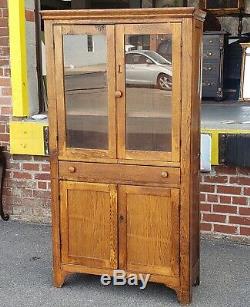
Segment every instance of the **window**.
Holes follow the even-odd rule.
[[[92,35],[87,35],[87,40],[88,48],[88,52],[94,52],[94,48],[93,37]]]

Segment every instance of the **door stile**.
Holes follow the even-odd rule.
[[[126,133],[126,108],[125,103],[126,99],[125,76],[125,66],[124,51],[125,47],[124,36],[124,25],[116,25],[116,38],[115,36],[116,42],[116,90],[121,92],[122,94],[121,98],[116,98],[117,108],[117,155],[119,159],[125,159],[126,157],[125,147]]]

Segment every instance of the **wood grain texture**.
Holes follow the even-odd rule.
[[[121,245],[126,251],[120,249],[120,253],[127,257],[121,260],[126,266],[126,270],[134,272],[138,272],[156,274],[170,276],[179,276],[179,190],[159,188],[124,186],[120,186],[119,193],[122,203],[118,204],[121,209],[122,222],[126,223],[126,244],[121,243]],[[124,239],[124,234],[119,238]]]
[[[90,267],[103,268],[117,268],[117,224],[116,220],[117,214],[117,203],[116,186],[113,185],[67,182],[62,181],[60,185],[61,203],[61,223],[62,245],[62,262],[65,264],[76,264]]]
[[[139,9],[127,9],[117,10],[113,9],[105,10],[73,10],[55,11],[57,10],[49,11],[42,11],[41,14],[43,19],[58,20],[61,22],[65,19],[68,23],[71,19],[75,22],[78,20],[83,20],[84,23],[86,20],[90,20],[95,23],[96,21],[110,23],[108,22],[117,23],[138,23],[142,20],[150,21],[155,20],[154,22],[161,22],[162,19],[170,19],[185,18],[195,18],[204,21],[206,14],[204,11],[189,7],[191,8],[173,8]]]
[[[160,167],[153,167],[133,165],[109,164],[93,163],[73,162],[69,162],[59,161],[59,175],[60,179],[67,180],[97,182],[111,183],[130,184],[146,184],[165,185],[175,187],[179,187],[180,183],[180,168]],[[75,172],[71,174],[70,170],[73,166]],[[167,177],[163,177],[162,174],[166,175],[164,174],[167,173]]]

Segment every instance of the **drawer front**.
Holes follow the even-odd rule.
[[[203,59],[206,60],[219,60],[220,58],[220,50],[216,48],[204,48],[203,55]]]
[[[205,61],[203,64],[203,79],[207,79],[207,78],[211,79],[218,78],[219,72],[220,66],[219,68],[219,63],[209,63]]]
[[[209,48],[211,47],[215,48],[219,48],[224,46],[224,37],[222,36],[206,35],[204,35],[203,42],[205,48]]]
[[[129,184],[140,184],[163,185],[177,187],[180,185],[180,168],[160,167],[142,166],[119,164],[109,164],[91,163],[73,162],[59,161],[59,175],[60,179],[65,180],[70,180],[92,182],[106,183]]]

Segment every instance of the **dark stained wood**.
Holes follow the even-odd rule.
[[[178,299],[183,304],[191,303],[193,285],[199,284],[199,163],[200,141],[200,80],[202,45],[202,23],[206,13],[192,8],[174,8],[169,9],[52,11],[44,12],[47,56],[51,166],[52,184],[53,274],[55,286],[61,287],[67,275],[75,272],[99,275],[112,273],[115,268],[123,269],[128,273],[151,273],[150,281],[162,283],[176,291]],[[124,33],[157,33],[158,26],[160,33],[172,33],[173,42],[173,84],[172,95],[173,102],[172,115],[172,152],[152,152],[125,149],[126,121],[125,70],[124,51]],[[105,26],[109,44],[108,66],[109,108],[109,128],[110,134],[108,150],[97,150],[66,147],[64,92],[62,59],[63,59],[62,34],[67,33],[95,33],[96,28],[92,25]]]

